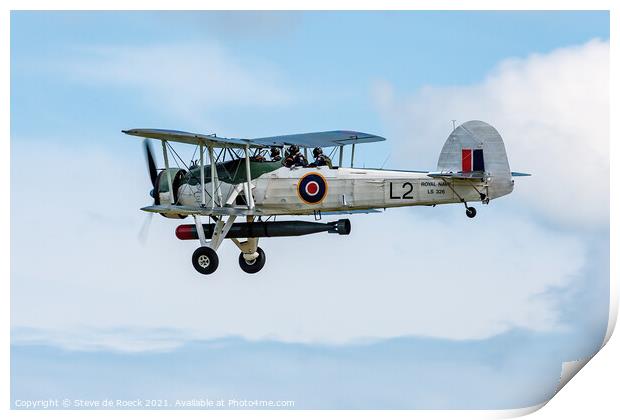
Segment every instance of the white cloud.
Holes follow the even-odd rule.
[[[149,201],[147,176],[138,144],[134,155],[115,156],[111,152],[85,145],[75,149],[52,143],[12,141],[11,327],[44,330],[60,344],[75,348],[109,346],[121,349],[145,349],[153,336],[152,348],[175,346],[181,334],[194,339],[236,335],[251,339],[271,338],[286,341],[337,343],[414,334],[459,339],[488,337],[516,327],[544,331],[561,327],[559,309],[550,288],[567,286],[584,267],[585,249],[577,236],[547,229],[511,210],[511,200],[481,209],[476,219],[466,219],[461,206],[391,210],[384,214],[353,217],[353,233],[348,237],[324,234],[299,238],[274,238],[260,242],[267,253],[267,265],[259,276],[247,276],[237,265],[238,250],[228,241],[220,250],[220,267],[213,277],[197,275],[189,261],[196,242],[180,242],[173,236],[177,221],[155,217],[147,245],[140,246],[137,236],[143,216],[137,209]],[[164,333],[149,335],[126,333],[150,329],[182,332],[167,338]],[[31,168],[48,168],[49,188],[38,189],[42,173]]]
[[[161,45],[133,46],[106,46],[81,48],[52,67],[84,83],[107,86],[113,86],[126,89],[128,95],[137,95],[155,108],[162,109],[186,121],[203,123],[210,110],[230,106],[277,106],[289,104],[292,100],[290,95],[282,85],[282,76],[275,68],[260,60],[240,59],[218,44],[213,42],[199,44],[185,43]]]
[[[36,346],[41,345],[50,345],[68,350],[85,351],[111,350],[125,352],[159,351],[164,352],[174,350],[193,338],[185,332],[179,330],[142,329],[117,327],[112,329],[93,328],[92,326],[67,329],[60,327],[43,329],[35,328],[16,328],[11,331],[11,340],[13,344]]]
[[[389,81],[379,81],[374,88],[375,100],[385,119],[389,135],[398,153],[393,154],[393,160],[410,167],[434,168],[441,145],[451,129],[451,118],[463,122],[473,119],[484,120],[495,126],[504,138],[512,171],[531,172],[534,176],[528,179],[517,178],[516,190],[525,206],[562,225],[605,228],[609,218],[609,44],[595,39],[583,45],[559,49],[546,54],[537,54],[521,59],[505,60],[481,82],[472,86],[427,87],[409,96],[402,94]]]

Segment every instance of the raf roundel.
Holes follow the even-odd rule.
[[[327,182],[323,176],[315,172],[311,172],[303,176],[299,181],[297,188],[298,194],[302,201],[309,204],[318,204],[324,199],[327,193]]]

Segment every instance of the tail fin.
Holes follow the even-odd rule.
[[[454,129],[446,141],[439,156],[437,171],[443,173],[466,174],[483,174],[488,180],[489,187],[488,192],[489,198],[496,198],[510,193],[513,188],[512,177],[503,141],[497,130],[487,123],[480,121],[468,121]]]

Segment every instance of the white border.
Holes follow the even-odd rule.
[[[615,18],[617,14],[614,2],[602,0],[578,1],[529,0],[513,1],[474,0],[470,1],[426,0],[412,0],[404,2],[327,0],[301,1],[269,0],[257,1],[245,0],[217,1],[178,0],[174,1],[153,0],[146,2],[127,0],[94,0],[87,3],[74,0],[57,1],[52,4],[44,0],[18,1],[4,1],[0,22],[3,56],[1,94],[5,104],[0,119],[0,126],[4,135],[0,151],[2,173],[5,180],[10,178],[10,115],[6,111],[10,109],[10,10],[59,10],[68,9],[97,10],[114,9],[119,10],[142,9],[167,10],[179,9],[198,10],[265,9],[304,10],[353,9],[376,10],[382,9],[453,10],[573,10],[577,9],[600,10],[611,10],[611,76],[610,139],[617,138],[618,131],[615,116],[619,115],[617,104],[617,83],[613,75],[618,74],[618,54]],[[139,412],[133,411],[111,413],[104,411],[42,411],[38,412],[10,411],[10,375],[6,375],[1,383],[3,418],[28,418],[38,416],[53,418],[107,418],[111,415],[126,418],[147,415],[151,418],[188,417],[248,418],[314,418],[318,416],[345,418],[413,418],[500,418],[524,415],[535,411],[543,405],[517,410],[461,411],[287,411],[276,412],[262,411],[221,411],[205,413],[200,411]],[[582,418],[586,416],[599,419],[618,418],[617,395],[619,371],[618,354],[619,346],[616,338],[585,368],[578,381],[573,381],[549,403],[549,407],[533,415],[539,418]],[[4,274],[4,288],[2,310],[3,345],[1,350],[5,368],[3,372],[9,372],[10,364],[9,348],[10,344],[10,292],[9,288],[10,264],[10,203],[2,203],[0,217],[4,234],[0,256]],[[617,218],[611,217],[610,318],[605,343],[609,341],[615,325],[618,311],[618,273],[617,262],[613,256],[618,255]],[[618,175],[612,168],[610,199],[612,215],[618,213]],[[610,141],[611,164],[617,162],[618,146]],[[586,360],[571,365],[574,374],[585,364]]]

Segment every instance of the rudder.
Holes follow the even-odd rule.
[[[495,128],[485,122],[473,120],[462,124],[455,128],[449,136],[443,147],[438,160],[437,171],[443,173],[484,173],[489,179],[489,198],[495,198],[511,193],[513,185],[510,168],[503,140]]]

